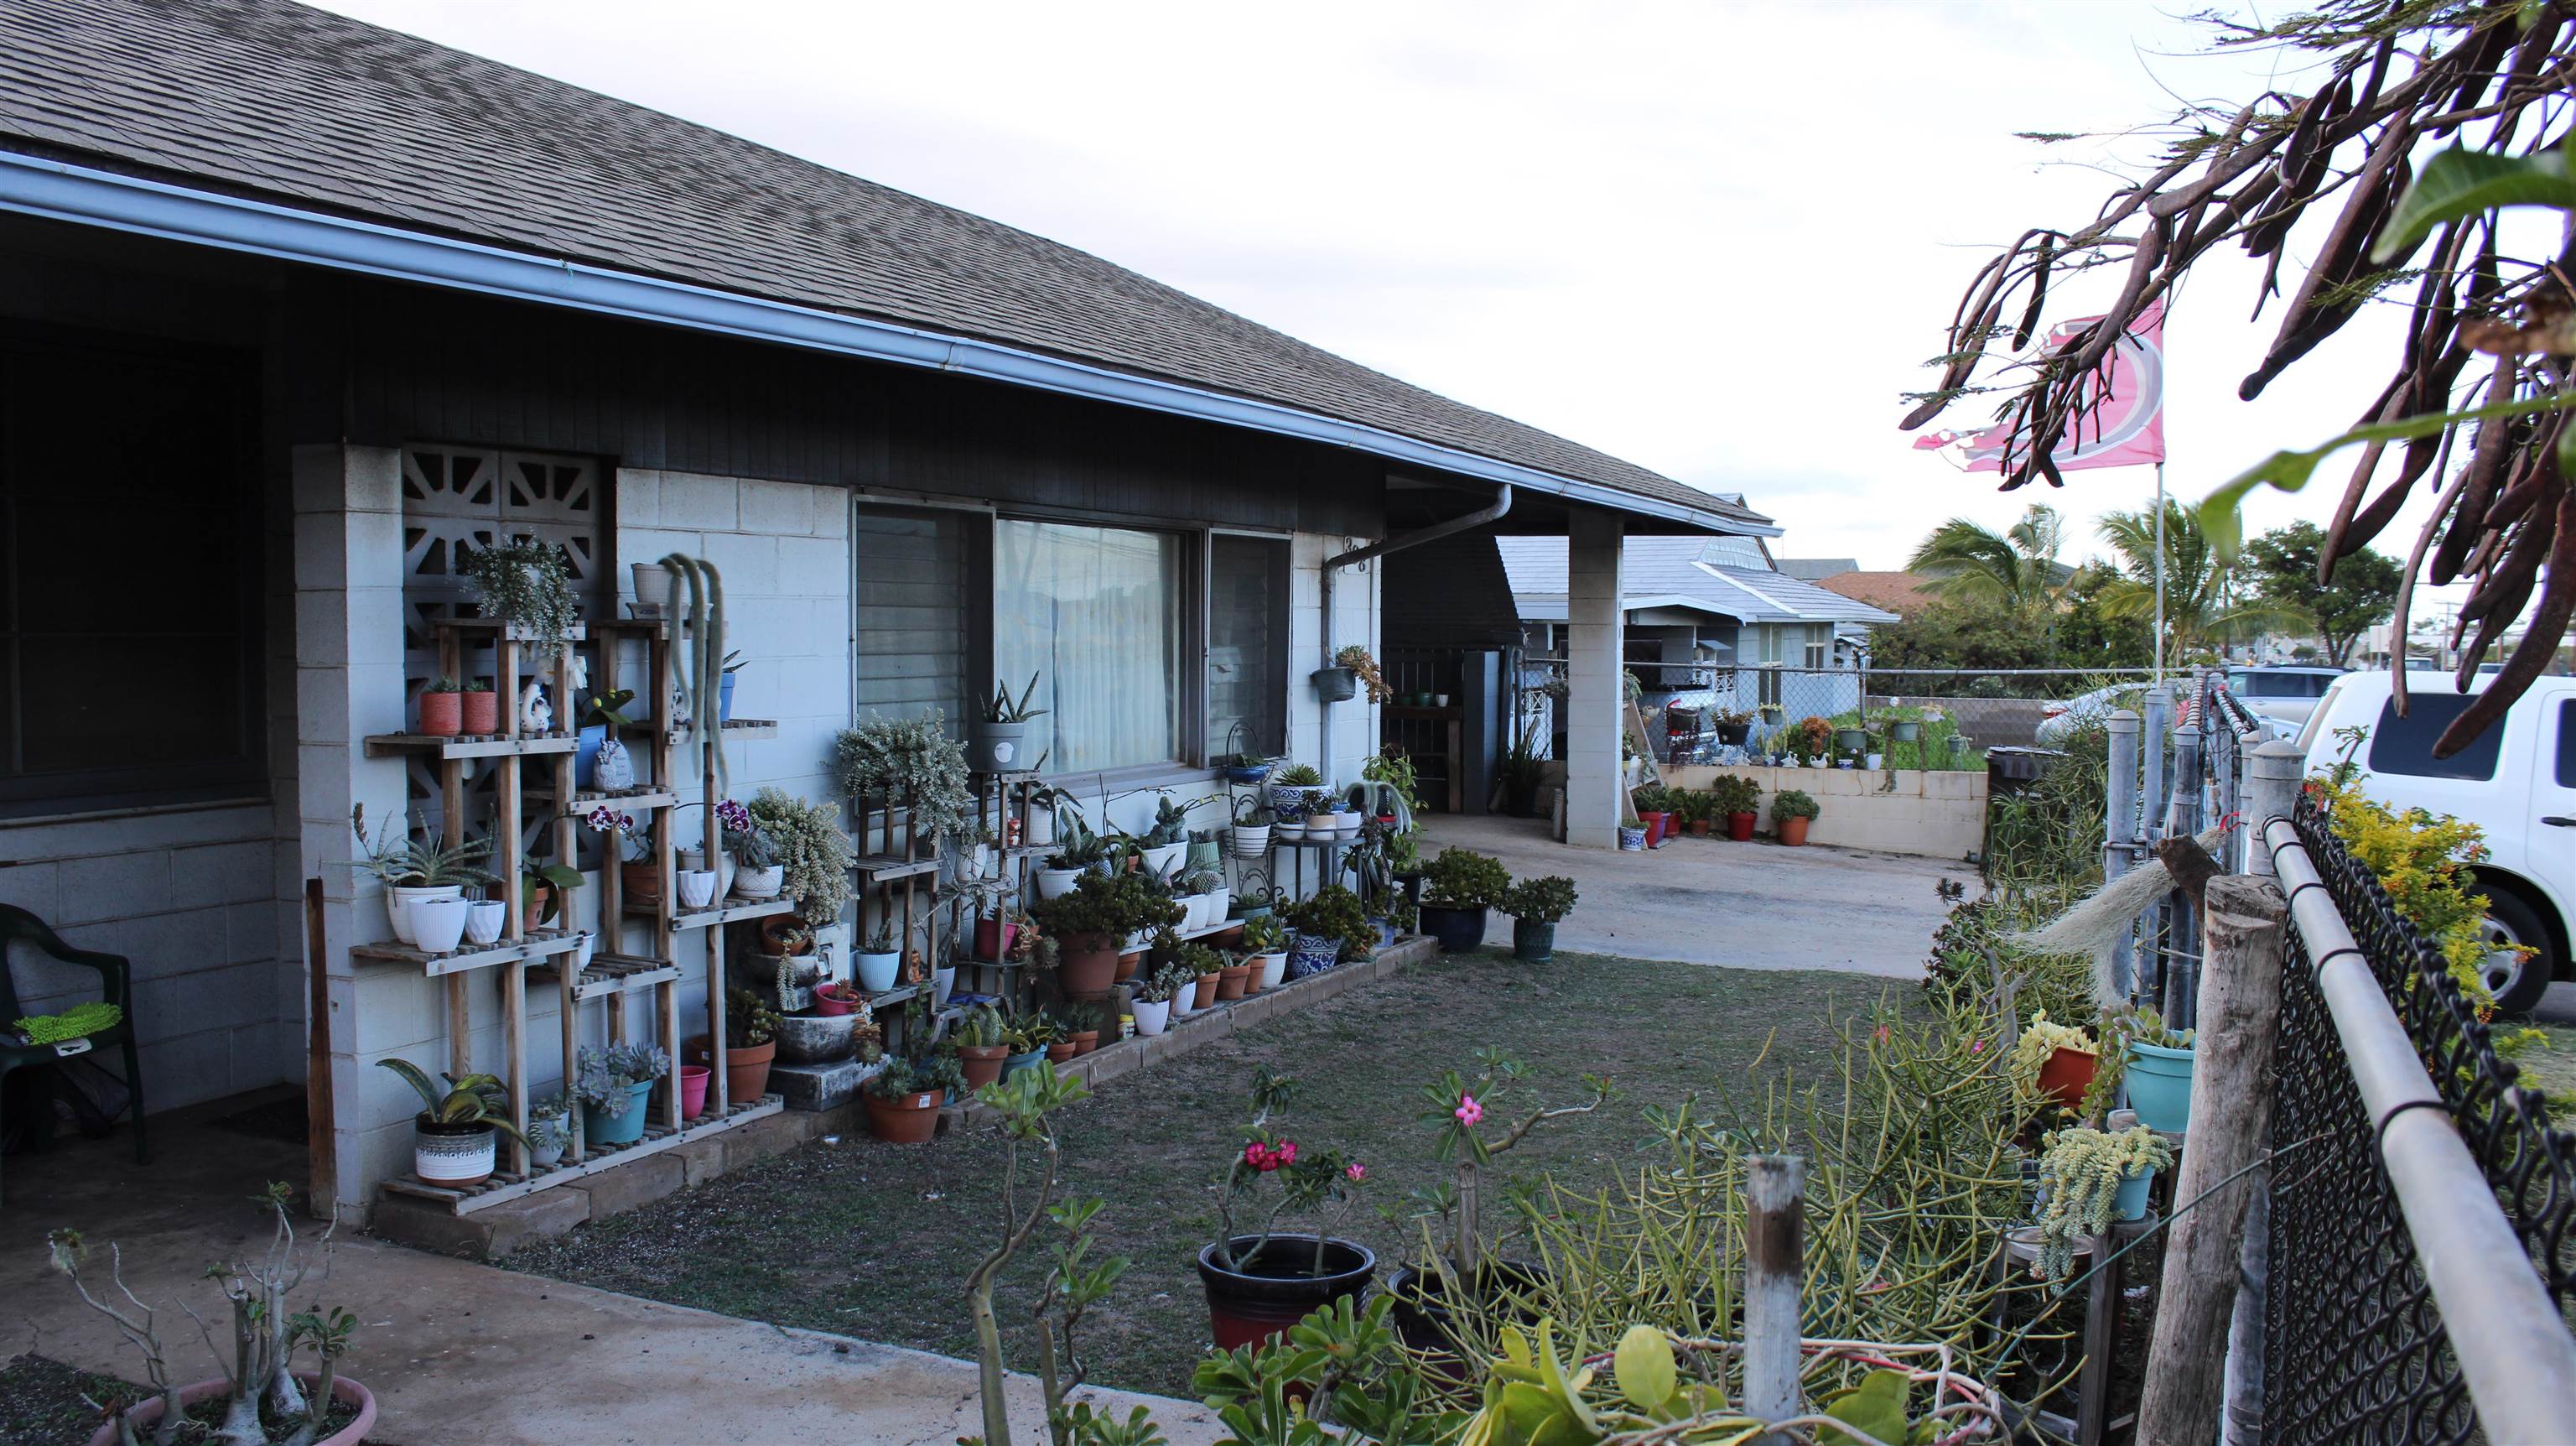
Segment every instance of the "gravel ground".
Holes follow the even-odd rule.
[[[145,1395],[147,1388],[74,1368],[33,1353],[16,1356],[0,1366],[0,1441],[12,1446],[85,1446],[101,1421],[100,1413],[83,1399],[134,1401]]]
[[[1368,1201],[1337,1228],[1372,1245],[1390,1270],[1419,1237],[1409,1196],[1445,1173],[1431,1159],[1420,1088],[1490,1043],[1528,1064],[1530,1080],[1496,1112],[1577,1096],[1583,1072],[1614,1075],[1624,1096],[1597,1114],[1550,1123],[1510,1156],[1506,1176],[1601,1180],[1624,1167],[1647,1136],[1641,1110],[1826,1060],[1836,1017],[1915,991],[1902,984],[1823,973],[1733,969],[1564,954],[1552,966],[1523,965],[1495,950],[1445,957],[1115,1082],[1060,1116],[1069,1193],[1103,1197],[1102,1246],[1134,1262],[1112,1297],[1085,1319],[1081,1344],[1096,1383],[1184,1396],[1208,1326],[1193,1258],[1216,1229],[1214,1178],[1241,1147],[1247,1082],[1258,1063],[1301,1077],[1303,1092],[1286,1134],[1346,1149],[1369,1166]],[[819,1143],[512,1256],[508,1267],[736,1315],[965,1356],[973,1351],[961,1281],[997,1234],[1000,1150],[989,1131],[973,1131],[924,1146],[888,1147],[861,1136]],[[1045,1272],[1044,1251],[1027,1249],[1005,1276],[998,1304],[1012,1339],[1011,1364],[1033,1362],[1024,1319]]]

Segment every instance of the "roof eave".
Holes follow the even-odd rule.
[[[1344,447],[1580,504],[1720,533],[1774,537],[1782,529],[1714,507],[1700,507],[1551,473],[1380,428],[1158,377],[1130,373],[995,343],[471,242],[0,149],[0,210],[395,279],[975,377]]]

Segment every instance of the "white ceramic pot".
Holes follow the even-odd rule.
[[[1253,977],[1257,990],[1267,990],[1279,987],[1283,981],[1288,955],[1286,951],[1277,951],[1252,956],[1251,962],[1258,967]]]
[[[717,878],[712,897],[719,898],[730,897],[737,869],[731,856],[719,851],[713,871]],[[706,871],[707,866],[701,849],[682,849],[677,853],[677,867],[684,871]]]
[[[1138,1036],[1150,1036],[1162,1034],[1168,1026],[1172,1010],[1171,1001],[1151,1002],[1131,999],[1130,1010]]]
[[[1184,842],[1144,849],[1142,856],[1144,871],[1155,877],[1168,879],[1179,867],[1186,855],[1188,844]]]
[[[1204,895],[1184,895],[1177,900],[1184,909],[1184,917],[1179,926],[1179,932],[1185,935],[1197,931],[1204,923]]]
[[[669,572],[658,564],[635,563],[630,565],[636,593],[633,615],[640,618],[660,616],[669,599]]]
[[[1072,891],[1085,870],[1073,869],[1040,869],[1037,874],[1038,891],[1041,900],[1056,899]]]
[[[413,941],[418,948],[433,954],[443,954],[455,950],[463,936],[472,905],[460,897],[414,899],[407,907]]]
[[[1236,857],[1256,863],[1260,862],[1267,856],[1272,829],[1270,825],[1237,825],[1232,828],[1232,852]]]
[[[858,984],[862,992],[871,994],[882,993],[895,987],[901,958],[899,951],[872,953],[863,951],[854,954],[854,966]]]
[[[1223,924],[1227,921],[1231,903],[1231,888],[1221,887],[1210,892],[1207,896],[1206,914],[1203,922],[1205,926],[1212,927]]]
[[[1168,1003],[1168,1012],[1170,1021],[1178,1021],[1186,1018],[1196,1012],[1194,1006],[1195,986],[1194,982],[1182,987]]]
[[[486,1124],[478,1128],[433,1130],[415,1125],[415,1174],[424,1184],[462,1186],[480,1183],[492,1174],[495,1166],[497,1131]]]
[[[764,868],[738,870],[735,876],[734,894],[747,899],[766,900],[777,898],[783,887],[783,866],[772,865]]]
[[[1873,753],[1866,756],[1866,768],[1871,771],[1881,771],[1884,766],[1884,755],[1879,753]]]
[[[506,903],[496,900],[474,902],[469,905],[464,930],[465,937],[476,944],[487,945],[497,941],[506,923]]]
[[[407,908],[413,900],[437,898],[462,898],[462,885],[440,886],[388,886],[385,896],[390,926],[396,940],[406,944],[415,943]]]
[[[956,970],[954,966],[940,966],[934,970],[934,985],[933,1008],[945,1008],[952,993]]]
[[[558,1141],[547,1146],[532,1148],[530,1152],[531,1166],[538,1168],[551,1168],[560,1163],[562,1157],[566,1151],[565,1143]]]
[[[597,942],[597,936],[589,931],[584,931],[576,936],[572,967],[576,974],[587,967],[593,958]]]
[[[712,871],[697,869],[683,869],[678,873],[677,883],[680,900],[684,908],[694,910],[707,908],[715,897],[717,875]]]

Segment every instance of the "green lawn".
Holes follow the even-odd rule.
[[[1563,954],[1550,966],[1528,966],[1494,952],[1441,958],[1116,1081],[1061,1116],[1072,1192],[1103,1196],[1102,1243],[1135,1262],[1113,1297],[1086,1320],[1082,1342],[1095,1383],[1183,1395],[1208,1324],[1193,1260],[1216,1226],[1214,1178],[1240,1148],[1246,1083],[1257,1063],[1297,1076],[1305,1088],[1287,1134],[1347,1148],[1368,1165],[1370,1200],[1399,1210],[1436,1176],[1417,1090],[1448,1066],[1467,1070],[1478,1046],[1500,1044],[1531,1066],[1529,1099],[1573,1096],[1584,1071],[1612,1074],[1626,1096],[1599,1114],[1545,1126],[1508,1159],[1515,1173],[1598,1179],[1624,1167],[1644,1135],[1639,1110],[1824,1059],[1831,1013],[1839,1017],[1903,986],[1846,974],[1738,970]],[[920,1147],[885,1147],[862,1135],[814,1145],[511,1257],[511,1268],[751,1318],[966,1356],[972,1348],[960,1282],[997,1227],[999,1149],[986,1129]],[[1364,1205],[1342,1229],[1374,1246],[1390,1268],[1413,1232]],[[1041,1253],[1017,1261],[999,1305],[1015,1331],[1044,1272]],[[1032,1360],[1023,1334],[1012,1361]]]

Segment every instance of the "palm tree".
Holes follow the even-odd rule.
[[[1958,598],[2000,601],[2012,610],[2055,611],[2064,575],[2056,560],[2063,543],[2063,520],[2054,509],[2034,503],[2020,519],[2000,534],[1966,518],[1954,518],[1935,529],[1906,561],[1907,570],[1933,577],[1935,591]]]
[[[2166,636],[2162,652],[2168,660],[2195,647],[2210,649],[2272,629],[2313,628],[2313,619],[2298,606],[2262,598],[2241,566],[2228,563],[2200,527],[2197,513],[2170,499],[2165,504],[2164,536]],[[2104,514],[2098,532],[2117,554],[2122,575],[2102,589],[2100,600],[2105,616],[2152,620],[2155,607],[2156,512],[2151,508]]]

